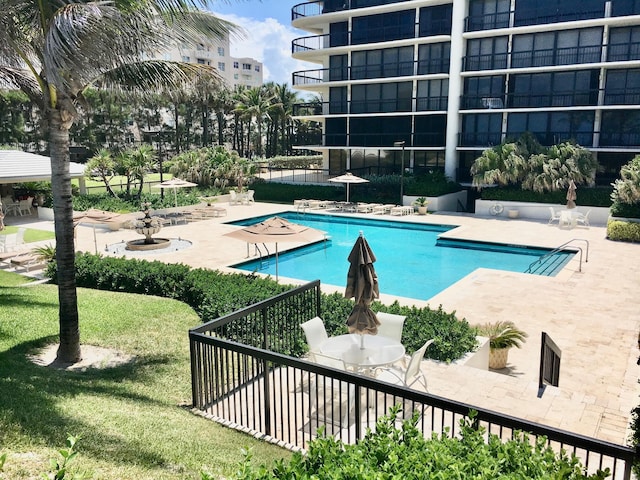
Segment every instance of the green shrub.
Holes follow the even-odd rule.
[[[629,222],[613,220],[608,222],[607,227],[607,238],[611,240],[617,241],[636,242],[640,242],[640,223],[636,222]]]
[[[514,201],[539,203],[562,204],[566,204],[566,191],[557,191],[553,192],[539,193],[529,190],[523,190],[518,187],[512,186],[508,187],[484,188],[481,192],[481,200],[506,201]],[[576,203],[580,206],[605,207],[610,207],[612,204],[610,197],[612,191],[612,187],[584,187],[577,190],[578,199]]]
[[[192,205],[200,203],[200,198],[203,194],[203,191],[194,190],[190,192],[179,191],[175,198],[172,189],[165,189],[164,200],[160,194],[159,188],[157,194],[144,194],[139,198],[134,195],[127,196],[124,193],[117,198],[113,197],[106,193],[79,195],[73,197],[73,209],[76,211],[85,211],[93,208],[101,210],[119,213],[127,213],[140,211],[142,203],[149,202],[152,210],[171,207],[174,207],[177,199],[178,205]]]
[[[398,408],[394,406],[388,416],[381,417],[377,422],[375,431],[368,430],[364,439],[356,444],[345,444],[331,436],[321,436],[311,441],[306,456],[297,451],[288,461],[276,461],[273,467],[262,466],[254,467],[250,464],[251,456],[247,455],[245,462],[233,478],[240,480],[300,479],[335,480],[359,479],[364,480],[384,480],[388,479],[417,480],[433,479],[448,480],[468,479],[483,480],[506,479],[565,479],[569,480],[588,479],[604,479],[610,475],[609,469],[588,476],[576,457],[554,452],[543,437],[532,439],[526,434],[516,431],[511,439],[503,443],[496,434],[487,434],[485,427],[475,428],[475,413],[471,412],[468,418],[460,420],[460,435],[453,438],[446,435],[427,438],[415,427],[418,417],[403,422],[401,427],[396,427]]]
[[[611,216],[615,217],[630,218],[640,218],[640,202],[631,204],[621,202],[616,200],[611,207]]]
[[[166,264],[162,262],[100,256],[88,253],[78,253],[76,257],[76,282],[79,287],[159,296],[181,300],[192,307],[205,323],[288,290],[290,286],[277,284],[274,280],[253,275],[228,274],[206,269],[194,269],[182,264]],[[388,307],[374,301],[372,308],[376,311],[386,311],[407,316],[402,341],[409,353],[415,351],[429,339],[436,339],[426,354],[430,358],[445,361],[454,361],[475,348],[475,330],[464,320],[458,320],[454,313],[445,313],[440,306],[437,310],[413,307],[402,307],[396,302]],[[321,295],[321,312],[328,334],[333,336],[347,333],[345,322],[353,307],[353,300],[345,298],[338,293]],[[306,353],[307,345],[302,342],[286,352],[272,345],[272,349],[288,355],[300,356]],[[55,261],[47,268],[47,276],[55,281]],[[296,324],[290,328],[299,328]]]
[[[322,155],[311,155],[307,156],[277,156],[269,158],[266,163],[271,167],[276,168],[309,168],[313,165],[322,165]]]

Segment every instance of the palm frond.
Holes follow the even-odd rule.
[[[42,106],[42,92],[38,83],[29,70],[0,65],[0,88],[16,88],[22,90],[30,99],[32,101],[41,108]]]

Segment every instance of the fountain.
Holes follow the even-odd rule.
[[[160,231],[163,226],[159,217],[151,217],[149,211],[150,202],[146,202],[142,204],[145,216],[142,218],[135,221],[135,231],[140,234],[146,237],[143,239],[127,241],[126,244],[126,250],[135,250],[133,251],[163,249],[169,247],[171,240],[166,238],[153,238],[152,236]]]

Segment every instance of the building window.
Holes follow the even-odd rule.
[[[616,28],[611,29],[609,36],[609,44],[607,50],[607,61],[628,61],[640,59],[640,26],[634,26],[636,27]]]
[[[481,146],[486,147],[499,144],[502,140],[502,114],[497,113],[491,114],[468,114],[463,116],[462,131],[460,142],[461,146]]]
[[[219,56],[223,56],[225,55],[225,51],[224,47],[218,47],[217,50]]]
[[[415,9],[404,11],[358,17],[353,18],[352,22],[351,43],[353,45],[378,42],[384,42],[411,38],[415,38]]]
[[[397,83],[367,84],[363,85],[353,85],[351,88],[351,114],[389,112],[410,112],[412,105],[412,82],[399,82]]]
[[[640,69],[609,70],[606,77],[605,94],[604,104],[609,105],[635,105],[640,104]]]
[[[347,146],[347,127],[346,118],[327,118],[325,124],[325,145],[330,146]]]
[[[504,108],[503,102],[505,87],[505,76],[485,76],[483,77],[469,77],[464,79],[464,92],[462,100],[462,109],[468,109],[491,108]]]
[[[254,69],[256,73],[257,72],[260,72],[261,69],[259,65],[255,65]]]
[[[424,7],[420,9],[419,16],[419,36],[424,37],[436,35],[447,35],[451,33],[452,4],[448,4],[431,7]]]
[[[445,153],[441,151],[414,151],[414,160],[413,171],[418,174],[427,172],[434,169],[443,170],[445,166]]]
[[[242,65],[242,69],[245,70],[251,70],[252,66],[250,63],[243,63]]]
[[[571,2],[564,0],[518,0],[516,3],[515,18],[515,26],[534,25],[572,21],[597,18],[604,16],[604,8],[605,0],[581,0],[578,6],[575,2]],[[625,0],[624,2],[614,1],[614,10],[617,3],[629,3]]]
[[[218,70],[221,71],[225,71],[225,63],[223,62],[218,62]]]
[[[508,115],[507,132],[508,137],[517,137],[526,132],[531,132],[542,145],[552,145],[566,141],[572,140],[583,146],[591,147],[593,139],[594,111],[573,111],[571,112],[542,112],[512,113]],[[605,124],[603,115],[603,126]]]
[[[448,73],[450,61],[450,45],[449,41],[444,43],[440,43],[420,45],[418,51],[418,75],[441,73]]]
[[[239,74],[235,73],[234,76],[233,74],[234,80],[238,80],[239,78]]]
[[[469,5],[469,16],[467,20],[466,31],[475,31],[500,28],[505,28],[509,26],[510,8],[510,0],[470,0]]]
[[[447,119],[446,115],[427,115],[415,117],[415,129],[413,146],[423,146],[430,147],[445,146],[446,140],[446,127]]]
[[[205,49],[205,48],[204,44],[200,43],[196,46],[196,50],[199,51],[204,51]]]
[[[582,70],[578,71],[512,75],[509,80],[508,107],[522,107],[529,108],[561,106],[597,105],[598,93],[599,70]]]
[[[411,46],[404,47],[362,51],[352,53],[351,62],[351,80],[378,78],[384,78],[413,75],[414,71],[414,48]]]
[[[206,65],[206,60],[201,58],[197,58],[196,60],[197,64]]]
[[[188,62],[186,63],[190,62],[190,57],[188,56],[182,56],[182,62]]]
[[[233,63],[233,67],[234,69],[238,69],[239,67],[239,62],[235,61]]]
[[[349,36],[348,31],[348,22],[338,22],[336,23],[331,23],[329,27],[330,34],[329,38],[330,42],[330,47],[343,46],[348,45],[348,40]]]
[[[348,79],[348,58],[346,54],[344,55],[336,55],[330,56],[329,61],[329,81],[339,81]]]
[[[329,96],[329,114],[343,114],[348,113],[347,98],[347,87],[330,87]]]
[[[354,117],[350,119],[349,128],[350,135],[349,140],[351,146],[370,147],[379,147],[392,146],[394,142],[410,136],[412,119],[408,116],[379,117],[369,116],[364,117]]]
[[[612,15],[615,16],[620,16],[635,15],[640,14],[640,0],[627,0],[625,1],[617,1],[613,2]]]
[[[437,79],[435,80],[424,80],[418,81],[417,88],[416,111],[429,111],[446,110],[448,102],[448,79]]]
[[[465,59],[464,71],[469,71],[490,70],[506,68],[507,62],[508,36],[501,37],[476,39],[469,40],[467,44],[467,55]]]
[[[548,32],[543,32],[532,34],[516,35],[513,40],[512,67],[517,68],[575,64],[599,62],[601,58],[602,28],[596,27],[586,29]]]

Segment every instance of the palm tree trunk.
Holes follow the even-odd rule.
[[[69,151],[69,122],[63,122],[61,109],[49,109],[48,113],[49,121],[49,140],[51,164],[51,178],[55,227],[57,274],[59,305],[60,344],[57,353],[57,361],[67,363],[75,363],[81,360],[80,338],[75,269],[75,251]]]

